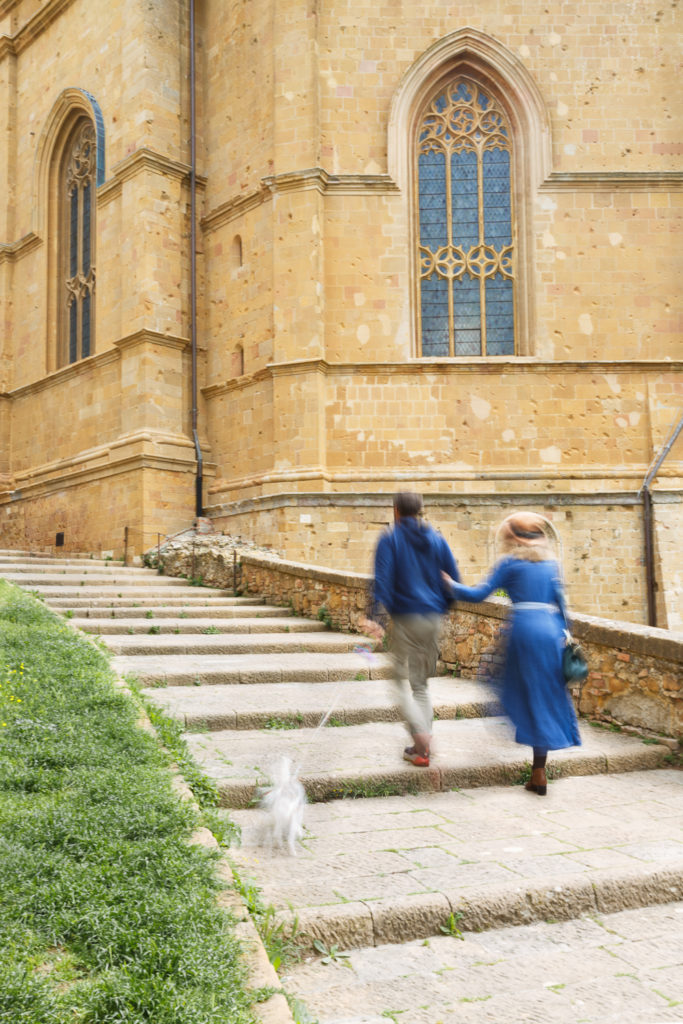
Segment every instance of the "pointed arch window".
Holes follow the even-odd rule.
[[[94,248],[95,232],[95,190],[97,171],[97,148],[95,127],[89,118],[81,118],[77,122],[67,141],[63,155],[59,180],[59,364],[66,365],[87,357],[94,351],[95,272]]]
[[[419,333],[422,357],[508,355],[515,353],[515,228],[513,204],[513,142],[510,122],[503,107],[489,88],[482,88],[474,79],[459,74],[433,96],[418,121],[415,155],[418,205],[417,264]]]

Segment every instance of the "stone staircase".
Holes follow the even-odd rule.
[[[428,939],[449,928],[476,931],[648,907],[683,899],[683,844],[680,815],[683,775],[668,765],[670,747],[582,722],[583,747],[550,754],[548,797],[540,798],[518,785],[527,777],[529,752],[512,741],[506,721],[497,715],[495,695],[482,683],[442,676],[431,681],[436,717],[432,767],[418,769],[401,760],[405,736],[389,685],[390,658],[358,637],[333,632],[316,620],[305,620],[263,602],[157,575],[154,571],[85,559],[50,559],[0,551],[0,576],[41,595],[49,606],[70,618],[72,625],[105,641],[120,676],[136,675],[150,700],[185,725],[188,744],[200,766],[218,785],[223,805],[242,829],[242,846],[230,851],[238,870],[261,887],[262,897],[309,948],[315,938],[327,948],[352,949]],[[295,762],[308,796],[305,840],[297,858],[263,845],[264,821],[256,799],[281,754]]]

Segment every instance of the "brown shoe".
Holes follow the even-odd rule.
[[[546,774],[544,769],[532,770],[531,780],[525,784],[525,789],[529,791],[537,793],[539,795],[546,795],[547,791],[547,781]]]

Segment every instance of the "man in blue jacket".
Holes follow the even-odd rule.
[[[392,651],[394,662],[394,683],[413,742],[404,752],[404,758],[417,766],[428,768],[433,716],[427,680],[435,674],[439,650],[438,643],[444,614],[449,607],[450,599],[442,581],[442,570],[458,582],[460,578],[453,554],[443,537],[422,520],[423,504],[421,495],[411,492],[398,492],[394,499],[394,528],[384,533],[378,543],[375,555],[372,620],[363,622],[365,632],[379,638],[385,633],[381,623],[382,607],[392,620]],[[410,694],[406,686],[406,678],[410,686]]]

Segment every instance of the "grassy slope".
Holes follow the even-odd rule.
[[[195,823],[194,813],[172,793],[167,762],[154,739],[134,725],[138,713],[132,700],[115,689],[106,657],[35,600],[0,580],[0,864],[0,1024],[134,1024],[244,1024],[253,1020],[231,919],[216,904],[214,867],[210,854],[186,844]]]

